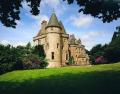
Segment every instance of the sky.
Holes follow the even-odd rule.
[[[65,28],[67,33],[70,34],[74,34],[77,39],[80,38],[83,44],[87,50],[89,50],[94,46],[98,44],[103,44],[103,45],[110,42],[113,34],[116,29],[117,28],[115,27],[120,25],[120,19],[114,21],[110,23],[103,23],[101,19],[95,18],[89,15],[86,15],[78,12],[79,8],[75,1],[74,3],[70,5],[69,6],[65,0],[63,3],[63,0],[40,0],[42,1],[40,5],[40,14],[37,16],[32,16],[30,12],[29,13],[30,9],[27,5],[25,1],[23,4],[23,8],[21,10],[20,16],[21,20],[17,21],[17,25],[16,29],[3,26],[3,25],[0,21],[0,43],[4,44],[5,45],[10,44],[14,46],[22,45],[26,45],[29,41],[30,42],[33,44],[33,37],[37,34],[41,27],[41,22],[44,20],[49,21],[49,19],[54,9],[55,12],[58,18],[58,20],[61,20],[64,25]]]

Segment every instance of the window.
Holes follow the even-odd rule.
[[[51,57],[53,61],[54,57],[54,52],[50,53],[53,55]]]
[[[62,44],[62,48],[63,50],[63,46]]]
[[[57,49],[59,47],[59,43],[57,43]]]
[[[68,60],[68,54],[66,54],[66,60]]]

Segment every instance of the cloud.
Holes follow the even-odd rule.
[[[41,3],[41,5],[46,6],[46,5],[50,7],[55,8],[60,4],[60,0],[42,0]]]
[[[92,30],[88,30],[83,32],[77,31],[76,30],[76,34],[74,30],[74,33],[73,31],[69,31],[68,33],[73,34],[75,34],[75,37],[78,39],[79,37],[81,40],[83,45],[85,45],[85,47],[88,51],[89,50],[94,46],[98,44],[105,44],[110,42],[113,34],[113,32],[105,31],[101,31],[97,30],[99,31]]]
[[[80,37],[84,45],[85,45],[88,50],[89,50],[94,46],[98,44],[105,44],[110,42],[113,34],[113,32],[105,31],[88,31],[83,33],[78,37]]]
[[[50,12],[53,11],[54,8],[55,13],[59,16],[63,15],[64,13],[68,8],[66,5],[68,4],[64,5],[66,4],[60,0],[42,0],[41,3],[41,7],[40,5],[41,9],[39,10],[45,11],[47,11],[47,13],[50,9]],[[44,9],[46,9],[46,5],[48,9],[46,10]]]
[[[18,45],[25,46],[28,42],[16,41],[3,40],[1,40],[0,43],[4,45],[8,45],[9,44],[15,47],[20,46]]]
[[[27,16],[34,20],[34,23],[31,24],[32,28],[38,28],[39,27],[40,29],[42,21],[44,20],[48,21],[49,19],[47,15],[40,14],[36,16],[26,13]]]
[[[90,31],[83,33],[84,34],[80,37],[84,40],[89,40],[89,39],[98,37],[103,34],[103,32],[93,31]]]
[[[77,27],[86,27],[90,26],[93,21],[93,18],[91,16],[80,14],[82,15],[72,16],[70,17],[69,20],[71,23],[73,25]]]
[[[44,20],[48,21],[48,19],[49,19],[47,15],[43,15],[39,14],[38,16],[29,15],[31,18],[37,21],[42,22]]]

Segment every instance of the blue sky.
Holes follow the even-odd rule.
[[[90,50],[93,46],[100,43],[102,44],[109,43],[115,30],[116,26],[119,26],[120,24],[120,19],[117,20],[110,23],[103,23],[100,19],[94,18],[89,15],[83,15],[82,13],[78,13],[79,8],[75,3],[71,5],[69,5],[61,0],[42,0],[40,7],[40,13],[38,16],[34,16],[30,14],[30,10],[26,3],[24,1],[23,5],[24,5],[23,9],[21,9],[21,15],[20,13],[21,20],[16,22],[19,24],[17,25],[16,29],[10,28],[8,28],[4,26],[0,23],[0,43],[5,44],[11,44],[15,46],[20,45],[27,45],[25,44],[29,42],[33,43],[32,41],[33,37],[37,34],[40,29],[41,23],[42,20],[46,20],[48,21],[50,17],[53,10],[54,9],[58,19],[62,21],[68,34],[73,34],[77,37],[75,38],[80,38],[82,42],[86,49]]]

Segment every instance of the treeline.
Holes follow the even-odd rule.
[[[20,46],[14,47],[10,45],[5,46],[1,44],[0,45],[0,74],[10,71],[15,70],[31,69],[41,68],[45,68],[48,64],[47,60],[45,58],[45,53],[42,45],[37,45],[39,46],[32,47],[30,43],[29,43],[25,46]]]
[[[115,28],[117,29],[116,30],[113,35],[111,42],[108,44],[103,45],[99,44],[95,46],[91,49],[89,53],[91,62],[93,64],[102,64],[111,63],[115,63],[120,61],[120,26]]]

